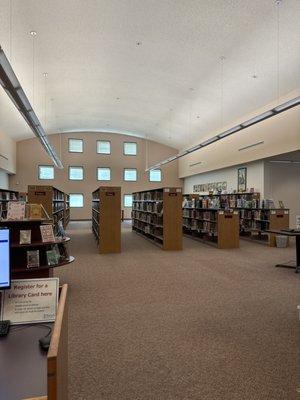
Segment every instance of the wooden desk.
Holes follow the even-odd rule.
[[[296,270],[295,271],[296,273],[300,272],[300,231],[289,231],[277,230],[273,229],[275,230],[268,230],[267,232],[279,235],[289,236],[290,237],[294,236],[296,240],[296,261],[295,265],[283,264],[277,264],[276,267],[292,268]]]
[[[56,320],[54,324],[39,324],[32,326],[13,326],[7,337],[0,339],[0,400],[19,400],[27,398],[38,398],[47,394],[46,400],[67,400],[68,396],[67,389],[68,382],[67,365],[67,337],[68,333],[67,326],[67,285],[63,285],[61,289]],[[52,325],[52,336],[50,346],[48,353],[41,351],[39,345],[39,339],[48,333],[48,329],[42,325]]]

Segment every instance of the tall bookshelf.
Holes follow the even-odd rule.
[[[64,228],[66,228],[69,221],[70,210],[69,209],[69,200],[69,196],[60,190],[52,186],[40,185],[28,185],[28,203],[39,204],[43,205],[44,208],[53,222],[55,235],[58,231],[58,222],[62,221]]]
[[[202,201],[198,195],[193,194],[184,196],[185,200],[183,204],[183,233],[191,237],[216,244],[219,249],[239,248],[239,212],[236,210],[228,210],[217,208],[203,208],[203,204]]]
[[[19,192],[6,189],[0,189],[0,219],[6,219],[7,215],[7,205],[9,201],[18,201],[19,199]]]
[[[160,246],[165,250],[182,250],[182,188],[160,188],[151,190],[138,192],[133,193],[132,226],[133,231],[142,235]]]
[[[92,230],[98,243],[100,254],[109,253],[121,253],[121,187],[101,186],[92,193]]]

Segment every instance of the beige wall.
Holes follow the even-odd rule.
[[[0,168],[7,172],[8,173],[15,173],[16,171],[16,142],[11,138],[3,131],[0,130]]]
[[[63,171],[55,168],[55,179],[50,181],[38,181],[38,165],[51,165],[50,160],[36,138],[24,140],[17,143],[17,174],[10,178],[10,187],[15,190],[26,191],[29,184],[39,184],[52,185],[68,193],[83,193],[85,201],[83,208],[71,209],[71,219],[87,219],[91,217],[91,192],[101,185],[122,186],[122,200],[124,194],[129,194],[135,191],[164,186],[182,186],[182,182],[178,178],[178,166],[177,162],[169,164],[162,168],[162,183],[149,182],[148,175],[145,171],[147,157],[149,166],[178,152],[175,149],[152,141],[147,142],[143,139],[124,135],[109,133],[71,133],[73,134],[50,135],[49,138],[62,160],[64,167]],[[68,166],[84,166],[84,181],[69,181],[68,176]],[[68,138],[79,138],[84,140],[84,153],[68,153]],[[96,140],[111,140],[111,155],[101,155],[96,153]],[[111,167],[111,182],[99,182],[96,178],[96,167]],[[123,168],[138,168],[138,182],[123,182]],[[123,145],[125,141],[137,142],[138,156],[123,156]],[[126,217],[130,216],[131,209],[125,209]],[[147,145],[149,150],[146,152]]]
[[[298,150],[300,149],[300,107],[298,106],[236,133],[208,146],[202,150],[201,149],[184,157],[179,160],[179,175],[181,178],[201,173],[220,169],[239,164],[246,163],[280,154]],[[268,105],[251,114],[244,116],[238,121],[233,122],[230,126],[224,127],[224,131],[242,122],[276,106],[277,102]],[[300,91],[295,91],[279,100],[280,103],[299,96]],[[261,141],[265,142],[261,145],[240,151],[238,150],[241,148]],[[201,140],[208,139],[221,131],[210,132],[210,134]],[[192,164],[199,163],[195,165]]]

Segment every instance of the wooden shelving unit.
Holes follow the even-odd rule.
[[[133,231],[137,232],[160,246],[165,250],[182,250],[182,188],[160,188],[152,190],[133,193],[132,226]]]
[[[6,219],[7,215],[7,205],[9,201],[18,201],[19,199],[19,192],[5,189],[0,189],[0,219]]]
[[[101,254],[108,253],[121,253],[121,187],[101,186],[92,193],[92,230],[95,236],[99,246],[99,251]]]
[[[70,216],[69,203],[69,196],[60,190],[52,186],[36,185],[29,185],[28,188],[28,203],[38,204],[42,204],[48,214],[54,225],[54,233],[56,234],[58,230],[58,222],[62,221],[64,228],[66,228],[69,221]]]
[[[196,194],[184,196],[187,201],[184,205],[183,210],[183,233],[192,237],[216,244],[219,249],[239,248],[239,212],[235,210],[226,210],[218,208],[203,208],[202,203]]]
[[[70,238],[60,239],[61,238],[56,238],[55,242],[50,242],[46,243],[42,241],[40,227],[44,223],[49,224],[49,221],[43,220],[31,220],[26,219],[22,220],[4,220],[0,221],[0,227],[8,227],[10,231],[10,254],[12,277],[14,279],[20,279],[43,278],[53,276],[53,268],[60,267],[72,263],[75,258],[69,255],[66,257],[64,254],[68,253],[61,248],[66,245]],[[46,251],[52,249],[54,245],[57,245],[62,255],[58,263],[53,266],[48,266]],[[38,250],[40,263],[39,267],[27,268],[27,251]],[[31,230],[31,244],[20,244],[20,230]]]

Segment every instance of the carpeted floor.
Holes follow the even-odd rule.
[[[300,323],[295,309],[300,302],[300,274],[296,275],[293,270],[274,268],[275,263],[294,259],[295,248],[279,249],[242,241],[239,250],[219,250],[190,239],[184,239],[184,252],[165,252],[131,231],[129,224],[123,224],[123,253],[115,255],[99,255],[88,222],[71,222],[68,233],[72,239],[71,252],[77,258],[74,264],[59,270],[58,276],[70,285],[69,328],[69,400],[294,400],[300,400],[300,373],[299,369],[300,353]]]

